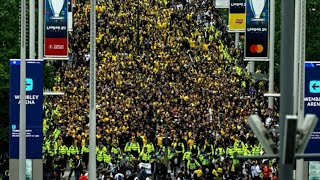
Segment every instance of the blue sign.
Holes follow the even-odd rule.
[[[309,83],[309,92],[312,93],[320,93],[320,81],[318,80],[311,80]]]
[[[320,62],[315,63],[307,62],[305,64],[305,88],[304,107],[305,105],[304,112],[306,114],[315,114],[319,119],[320,117]],[[318,123],[314,131],[310,137],[309,143],[306,148],[305,153],[320,153],[320,121],[318,121]],[[320,158],[315,158],[318,159]]]
[[[33,89],[33,79],[29,78],[26,78],[26,91],[32,91]]]
[[[43,60],[27,60],[26,65],[26,120],[27,121],[26,128],[26,135],[27,139],[26,144],[26,159],[42,159],[42,145],[43,137],[42,130],[43,116],[42,118],[43,110]],[[20,60],[12,59],[10,62],[10,103],[10,131],[10,159],[19,159],[19,120],[20,116],[19,112],[20,108]]]

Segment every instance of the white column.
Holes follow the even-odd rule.
[[[235,34],[235,48],[239,48],[239,46],[240,34],[241,33],[237,32]]]
[[[250,73],[254,73],[255,71],[255,61],[250,61],[249,67],[249,71]]]
[[[302,125],[304,117],[304,85],[305,71],[304,67],[305,55],[305,44],[306,10],[306,0],[296,0],[295,3],[295,44],[294,49],[295,47],[294,68],[295,72],[294,73],[294,99],[295,97],[294,108],[295,112],[293,112],[298,114],[298,126]],[[306,168],[303,159],[298,159],[296,162],[296,179],[308,179],[305,172]]]
[[[90,107],[89,132],[89,179],[91,180],[95,180],[96,178],[96,11],[95,7],[96,3],[96,0],[91,0],[90,3],[91,7],[90,12]]]
[[[20,68],[20,118],[19,137],[19,179],[26,179],[26,98],[26,65],[26,14],[26,0],[21,0],[21,25],[20,29],[21,33],[20,42],[20,57],[21,61]],[[10,172],[13,173],[15,172]]]
[[[38,0],[38,59],[42,59],[43,57],[43,30],[44,30],[43,28],[44,24],[43,19],[44,13],[43,9],[44,7],[44,3],[43,1],[45,0]]]
[[[269,93],[273,93],[274,91],[274,45],[275,27],[275,0],[270,0],[270,23],[269,40],[270,38],[269,45],[269,84],[269,90],[268,88]],[[269,97],[268,100],[268,108],[269,108],[273,109],[274,103],[274,99],[273,97]]]
[[[29,0],[29,59],[35,59],[35,0]]]

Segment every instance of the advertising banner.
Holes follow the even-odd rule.
[[[304,113],[307,114],[315,114],[318,118],[319,120],[320,116],[320,62],[306,62],[305,65],[305,86],[304,109]],[[320,121],[318,121],[318,123],[310,137],[309,142],[306,148],[305,153],[320,153]],[[320,159],[320,158],[316,158],[317,160]]]
[[[229,8],[230,0],[215,0],[215,8]]]
[[[229,31],[232,32],[244,32],[245,30],[245,10],[246,12],[245,5],[246,5],[245,0],[230,0],[229,15]]]
[[[67,18],[68,14],[68,0],[45,0],[45,49],[44,47],[45,51],[44,53],[45,57],[67,57],[68,55],[68,28],[67,30],[68,22]]]
[[[27,60],[26,65],[26,117],[26,135],[27,139],[26,144],[26,159],[42,159],[42,143],[43,139],[42,128],[43,119],[42,115],[43,109],[43,60]],[[12,59],[10,62],[10,91],[9,95],[10,129],[10,159],[19,159],[19,125],[20,113],[19,115],[20,107],[20,60],[16,59]]]
[[[73,29],[73,4],[72,6],[73,0],[68,0],[68,19],[67,17],[68,21],[68,31],[72,31]]]
[[[262,58],[264,59],[268,58],[268,53],[269,31],[269,0],[247,0],[246,9],[246,18],[245,51],[245,58],[256,59]]]

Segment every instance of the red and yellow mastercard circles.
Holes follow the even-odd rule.
[[[252,44],[250,47],[250,52],[253,53],[262,53],[264,49],[262,45],[261,44],[257,44],[256,46],[256,44]]]

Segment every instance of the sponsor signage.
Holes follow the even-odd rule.
[[[305,62],[305,81],[304,86],[305,90],[304,103],[304,113],[307,114],[315,114],[319,119],[320,117],[320,62]],[[305,153],[320,153],[320,121],[319,121],[310,137],[309,142],[306,148]],[[309,160],[319,160],[320,158],[312,158]]]
[[[261,58],[266,59],[268,58],[269,26],[269,0],[247,0],[246,5],[246,18],[245,51],[245,58],[250,59],[257,59]]]
[[[245,30],[245,7],[246,5],[245,0],[230,0],[229,14],[229,31],[234,32],[244,32]]]
[[[45,51],[44,53],[45,57],[67,57],[68,55],[68,19],[68,0],[46,0],[45,3],[45,49],[44,47]]]
[[[26,140],[26,159],[42,159],[42,143],[43,139],[42,128],[43,119],[42,115],[43,109],[43,60],[27,60],[26,63]],[[16,59],[12,59],[10,62],[10,92],[9,97],[10,127],[10,159],[19,159],[19,144],[20,106],[20,60]]]

